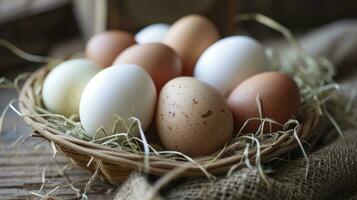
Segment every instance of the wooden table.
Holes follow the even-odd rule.
[[[62,173],[64,167],[69,163],[66,158],[62,157],[61,155],[57,155],[53,158],[52,150],[48,142],[41,138],[25,137],[31,132],[31,128],[26,125],[22,119],[9,109],[4,120],[4,125],[0,137],[0,199],[38,199],[34,193],[44,195],[59,186],[62,186],[52,193],[59,199],[80,199],[74,190],[68,185],[68,179],[72,182],[74,187],[83,192],[86,184],[91,175],[85,171],[74,166],[70,166],[65,169],[65,173],[69,179]],[[89,199],[112,199],[114,187],[96,178],[92,185],[88,195]],[[11,99],[17,98],[17,94],[15,90],[9,89],[0,89],[0,110],[2,111]],[[16,105],[15,101],[12,105]]]

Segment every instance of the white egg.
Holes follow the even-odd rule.
[[[158,23],[156,24],[154,24],[147,26],[136,33],[135,38],[136,42],[140,44],[156,42],[160,42],[168,30],[170,26],[168,24]]]
[[[208,47],[200,57],[195,67],[194,74],[196,78],[209,84],[216,88],[220,93],[226,97],[237,85],[247,78],[255,74],[269,70],[269,63],[262,46],[255,40],[246,36],[231,36],[220,40]]]
[[[43,84],[42,95],[43,102],[46,108],[50,111],[54,113],[60,114],[68,117],[73,114],[79,114],[79,108],[80,98],[83,91],[85,87],[91,78],[102,69],[92,62],[86,59],[73,59],[64,62],[58,65],[53,69],[49,73],[45,79]]]
[[[138,118],[141,122],[144,130],[148,128],[151,123],[153,117],[157,96],[155,86],[153,81],[147,72],[137,65],[127,64],[122,64],[106,68],[92,78],[86,87],[83,93],[80,104],[80,119],[83,127],[88,135],[92,136],[96,133],[97,138],[103,137],[104,135],[98,132],[102,127],[107,135],[113,134],[113,126],[118,115],[129,123],[129,118],[134,117]]]

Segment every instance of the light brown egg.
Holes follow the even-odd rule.
[[[133,35],[127,32],[121,31],[113,30],[109,31],[101,32],[93,36],[88,42],[85,49],[85,53],[86,57],[93,61],[98,65],[102,67],[106,67],[111,66],[115,58],[124,50],[135,43],[135,40]]]
[[[169,30],[164,37],[163,42],[174,49],[178,54],[181,58],[183,62],[183,74],[187,76],[192,76],[193,70],[196,62],[205,49],[219,39],[219,34],[215,26],[206,18],[202,16],[198,15],[189,15],[180,19],[171,26]]]
[[[179,151],[187,155],[194,157],[208,155],[216,152],[223,147],[225,143],[231,139],[233,132],[233,117],[224,97],[215,89],[211,86],[196,79],[191,77],[178,77],[168,82],[162,89],[159,97],[156,118],[156,124],[159,137],[165,149]]]
[[[182,71],[182,67],[180,58],[178,56],[171,48],[164,44],[158,43],[150,43],[146,44],[135,45],[130,47],[124,51],[118,56],[114,62],[114,65],[121,64],[135,64],[145,69],[149,73],[153,80],[156,86],[158,93],[165,83],[172,79],[181,75]]]
[[[300,98],[300,94],[299,89],[293,79],[288,75],[278,72],[266,72],[258,74],[247,79],[235,88],[228,98],[228,104],[234,115],[235,123],[237,128],[241,129],[245,122],[250,118],[259,117],[258,105],[256,101],[257,95],[259,95],[262,112],[262,117],[270,118],[282,124],[283,124],[299,112]],[[249,121],[243,129],[243,133],[255,133],[260,125],[260,121]],[[282,128],[276,125],[272,127],[272,131],[276,131]],[[263,127],[266,131],[270,131],[270,126],[267,125]]]

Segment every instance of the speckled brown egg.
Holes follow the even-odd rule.
[[[286,123],[291,118],[299,112],[300,96],[299,88],[291,77],[283,73],[277,72],[265,72],[253,76],[247,79],[237,86],[230,95],[227,101],[230,108],[234,114],[235,124],[238,130],[240,130],[246,121],[250,118],[260,118],[256,99],[258,94],[262,111],[262,117],[272,119],[282,124]],[[250,121],[243,127],[243,133],[253,133],[257,131],[261,123],[255,120],[256,121]],[[281,126],[275,125],[271,127],[273,132],[281,129]],[[263,127],[266,131],[270,131],[270,126],[267,125]]]
[[[195,157],[207,155],[214,153],[224,146],[225,143],[231,139],[233,132],[233,117],[224,97],[215,89],[211,86],[192,77],[178,77],[168,82],[162,89],[159,97],[156,118],[156,124],[158,131],[159,138],[166,149],[171,150],[179,151],[187,155]]]
[[[164,37],[163,42],[169,46],[174,49],[181,58],[183,62],[183,74],[187,76],[191,76],[193,72],[194,67],[199,57],[203,52],[207,48],[212,44],[219,39],[219,34],[214,24],[204,17],[199,15],[189,15],[180,19],[172,25]]]
[[[95,34],[88,42],[85,49],[85,54],[87,58],[88,58],[98,65],[102,67],[107,67],[111,66],[115,58],[124,50],[130,46],[136,43],[133,35],[129,33],[124,31],[113,30],[111,31],[106,31]]]
[[[149,73],[153,80],[156,86],[158,93],[165,83],[172,79],[181,75],[182,71],[182,67],[180,58],[178,56],[171,48],[164,44],[160,43],[149,43],[145,44],[134,45],[123,51],[116,59],[112,65],[127,64],[135,64],[145,69]]]

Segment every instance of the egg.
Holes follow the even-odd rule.
[[[171,27],[167,24],[161,23],[156,23],[158,24],[154,24],[147,26],[136,33],[135,38],[136,42],[140,44],[142,44],[154,42],[160,42],[163,38],[169,29]]]
[[[92,78],[84,90],[80,102],[80,119],[83,127],[89,136],[93,136],[101,127],[107,135],[113,134],[113,125],[118,116],[123,117],[129,125],[129,118],[134,117],[138,118],[141,122],[142,126],[144,130],[148,128],[152,120],[154,112],[157,97],[154,83],[148,73],[140,67],[130,64],[122,64],[124,65],[110,67],[103,70]],[[95,135],[97,139],[104,136],[101,132]]]
[[[207,49],[204,52],[200,57],[195,67],[194,74],[196,78],[209,84],[216,88],[222,95],[226,96],[240,83],[247,78],[261,72],[268,71],[269,67],[269,63],[264,51],[264,48],[255,40],[246,36],[231,36],[220,40],[212,45]]]
[[[171,79],[181,75],[182,71],[181,60],[173,50],[169,47],[163,44],[159,43],[151,43],[147,44],[135,45],[129,48],[124,51],[118,56],[114,62],[114,65],[127,64],[134,64],[140,66],[148,72],[152,78],[155,84],[158,92],[160,91],[164,84]]]
[[[225,143],[231,139],[233,130],[233,116],[229,109],[225,99],[219,92],[209,85],[198,80],[192,77],[178,77],[168,82],[163,88],[159,96],[157,112],[156,113],[156,126],[158,131],[158,135],[164,147],[170,150],[179,151],[187,155],[194,157],[208,155],[216,152],[225,145]]]
[[[85,53],[86,57],[93,61],[98,65],[102,67],[106,67],[111,66],[115,58],[124,50],[130,46],[136,43],[133,35],[127,32],[121,31],[111,30],[113,31],[107,31],[98,33],[93,36],[88,42],[85,49]]]
[[[262,117],[272,119],[281,124],[285,123],[299,112],[300,96],[299,88],[291,77],[281,72],[266,72],[264,73],[258,74],[249,78],[236,87],[227,100],[228,104],[234,115],[235,123],[237,128],[241,129],[245,122],[250,118],[255,118],[260,117],[258,109],[258,105],[256,100],[258,95],[259,95],[262,112]],[[247,123],[243,130],[243,133],[255,133],[260,125],[260,122],[255,120]],[[275,125],[271,127],[273,132],[281,129],[281,126]],[[270,126],[268,125],[264,126],[265,131],[270,131]]]
[[[187,76],[191,76],[195,65],[197,60],[204,50],[209,46],[219,39],[219,34],[215,26],[206,18],[202,16],[198,15],[189,15],[180,19],[172,25],[164,37],[163,42],[174,49],[183,61],[183,74]]]
[[[64,62],[58,65],[49,72],[44,81],[42,91],[42,99],[45,107],[50,111],[54,113],[63,115],[68,117],[71,115],[79,113],[79,108],[80,98],[85,87],[91,78],[102,69],[92,62],[86,59],[72,59]]]

